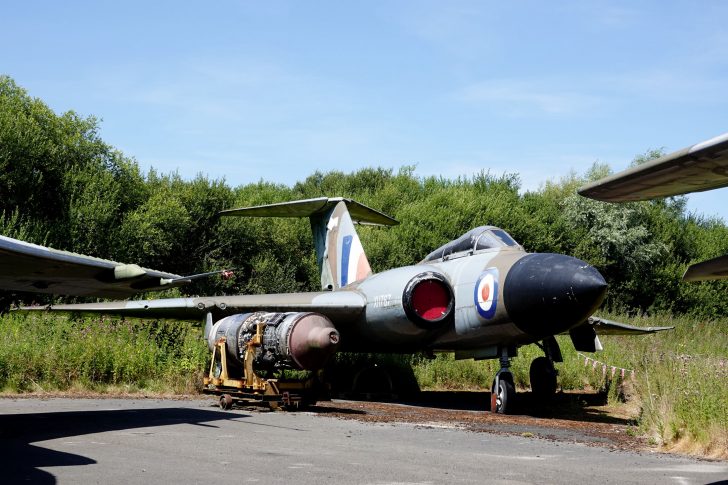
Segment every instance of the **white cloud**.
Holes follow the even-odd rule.
[[[529,81],[514,79],[503,79],[482,82],[469,85],[454,94],[454,98],[460,101],[468,103],[481,103],[509,115],[519,117],[540,114],[561,116],[591,113],[596,108],[603,103],[603,99],[595,95],[576,91],[561,87],[550,89],[546,83],[539,81]]]
[[[585,2],[581,1],[573,2],[564,9],[570,11],[577,11],[582,19],[585,27],[597,30],[616,30],[629,28],[642,21],[643,12],[639,9],[639,3],[629,2],[624,5],[619,5],[612,0],[604,1],[599,0]]]
[[[474,28],[477,24],[476,20],[482,16],[483,9],[468,2],[453,2],[443,3],[437,2],[433,3],[424,2],[415,7],[407,9],[408,15],[402,16],[400,20],[410,32],[417,36],[427,40],[439,42],[459,38],[466,32],[474,33]]]
[[[469,177],[485,171],[496,177],[506,174],[516,174],[519,178],[521,192],[538,190],[547,181],[557,182],[575,170],[578,175],[588,169],[597,157],[580,146],[576,145],[543,146],[539,145],[518,148],[487,151],[474,151],[461,154],[457,159],[452,159],[444,163],[431,163],[425,162],[418,165],[416,172],[422,176],[442,176],[446,178]]]
[[[405,34],[425,42],[431,47],[446,52],[452,61],[472,62],[476,59],[482,59],[484,54],[493,53],[500,43],[500,33],[495,29],[483,27],[497,21],[496,17],[501,15],[496,3],[489,5],[479,1],[463,0],[441,2],[431,1],[402,2],[399,8],[393,8],[391,1],[381,12],[381,17],[384,21],[396,23]]]
[[[642,99],[661,99],[673,103],[677,101],[684,102],[719,102],[726,103],[725,86],[720,77],[716,77],[702,69],[685,64],[683,69],[657,68],[646,70],[637,70],[606,76],[602,79],[600,90],[604,92],[609,91],[622,98],[635,97]]]
[[[519,118],[552,117],[564,118],[586,116],[593,116],[616,110],[618,105],[628,109],[636,103],[644,103],[648,100],[663,101],[668,105],[687,104],[719,106],[728,103],[722,78],[711,74],[707,69],[693,68],[686,65],[685,69],[661,68],[631,70],[618,73],[595,73],[577,78],[561,78],[557,77],[496,79],[473,83],[459,89],[451,94],[451,98],[462,103],[484,106],[497,114]]]

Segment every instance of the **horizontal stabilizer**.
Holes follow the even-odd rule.
[[[619,202],[645,200],[713,189],[728,186],[728,132],[709,140],[694,145],[599,180],[580,188],[577,192],[583,196],[598,200],[610,202]]]
[[[639,335],[655,333],[661,331],[674,329],[674,326],[664,327],[639,327],[613,321],[597,317],[590,317],[585,324],[592,326],[592,327],[598,335]]]
[[[222,211],[218,215],[223,216],[258,217],[309,217],[323,214],[335,207],[342,200],[346,205],[353,222],[364,224],[390,226],[397,225],[398,221],[381,212],[359,203],[351,199],[321,197],[319,198],[270,204],[258,206],[233,209]]]
[[[686,271],[683,277],[683,281],[698,281],[724,279],[728,278],[728,255],[724,255],[719,257],[691,265]]]

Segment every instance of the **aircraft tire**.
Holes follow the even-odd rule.
[[[502,373],[498,381],[498,390],[495,389],[495,380],[494,380],[491,392],[494,399],[491,399],[491,412],[502,414],[508,414],[512,409],[515,403],[516,395],[514,384],[513,384],[511,375],[507,373]]]
[[[531,363],[529,375],[532,393],[533,397],[539,401],[546,401],[551,399],[555,394],[557,387],[557,373],[551,361],[547,358],[542,356],[535,359]]]

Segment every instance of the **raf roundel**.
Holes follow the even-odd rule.
[[[474,300],[475,306],[478,312],[483,318],[490,319],[494,317],[497,308],[498,292],[498,270],[495,268],[488,268],[482,273],[478,279],[474,289]]]

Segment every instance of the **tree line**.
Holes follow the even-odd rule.
[[[402,224],[392,228],[360,228],[359,233],[374,272],[419,262],[428,252],[478,225],[491,224],[505,229],[530,252],[556,252],[578,257],[596,266],[610,284],[606,305],[614,311],[635,313],[668,312],[711,318],[728,316],[727,282],[681,283],[681,276],[688,264],[728,253],[728,229],[722,220],[688,213],[684,197],[616,205],[593,201],[576,195],[576,188],[611,172],[607,165],[596,163],[582,174],[572,173],[558,181],[547,182],[537,190],[522,192],[517,174],[494,175],[485,170],[474,176],[454,179],[416,176],[413,165],[397,169],[367,168],[351,173],[317,171],[291,187],[266,180],[233,187],[222,180],[212,180],[202,174],[189,181],[174,173],[143,172],[135,160],[101,140],[99,120],[69,112],[57,115],[42,100],[34,98],[7,76],[0,76],[0,234],[43,245],[185,275],[227,268],[236,270],[231,280],[211,278],[175,291],[185,294],[226,294],[319,290],[319,277],[313,252],[309,225],[307,220],[219,218],[215,215],[222,209],[323,196],[347,196],[395,217]],[[2,301],[41,301],[45,296],[5,293]],[[660,155],[657,150],[635,157],[638,164]]]

